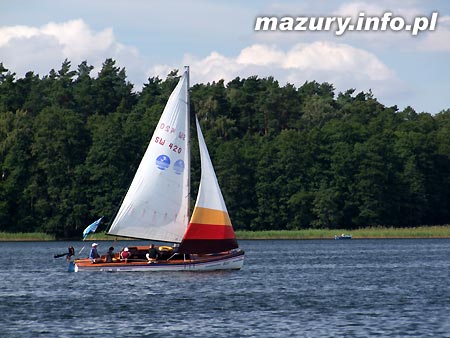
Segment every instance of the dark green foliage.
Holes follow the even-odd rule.
[[[299,89],[290,84],[282,86],[272,77],[262,79],[255,76],[245,79],[237,78],[225,84],[223,80],[191,87],[191,113],[198,116],[234,227],[239,230],[326,228],[355,228],[380,225],[399,227],[450,223],[450,108],[434,116],[427,113],[417,113],[409,107],[400,112],[396,107],[387,107],[378,102],[371,93],[357,93],[352,89],[335,95],[333,86],[327,83],[305,82]],[[60,69],[42,77],[30,71],[21,79],[0,64],[0,231],[42,231],[62,237],[77,237],[89,223],[101,216],[107,221],[111,220],[132,179],[166,102],[179,77],[177,70],[172,71],[165,80],[150,77],[140,92],[134,92],[124,69],[117,67],[114,60],[107,59],[96,77],[92,77],[93,67],[83,61],[74,72],[68,59],[63,62]],[[200,170],[194,166],[192,178],[192,192],[194,196],[199,183]],[[199,165],[199,156],[193,138],[192,166]]]

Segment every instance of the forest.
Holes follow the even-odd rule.
[[[446,107],[438,114],[416,111],[410,107],[400,110],[395,106],[388,107],[379,102],[370,91],[357,93],[354,89],[336,93],[332,84],[307,81],[298,88],[291,84],[282,85],[272,77],[262,78],[253,76],[246,78],[236,78],[227,83],[223,81],[193,85],[190,90],[191,114],[198,116],[234,228],[238,230],[281,230],[315,228],[322,229],[354,229],[370,226],[411,227],[422,225],[450,224],[450,109]],[[98,231],[105,230],[126,192],[168,98],[178,79],[178,71],[174,70],[164,79],[151,76],[139,91],[127,80],[126,69],[118,67],[114,59],[106,59],[97,73],[92,75],[94,68],[85,60],[74,69],[68,59],[62,62],[61,69],[42,76],[30,70],[21,78],[0,63],[0,232],[44,232],[60,238],[80,237],[84,227],[103,215],[104,221]],[[197,168],[192,176],[193,195],[198,184],[200,172]],[[192,152],[192,167],[200,160],[195,145]]]

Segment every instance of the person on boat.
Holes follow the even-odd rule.
[[[114,247],[111,246],[108,251],[106,255],[106,262],[109,263],[113,262],[114,254]]]
[[[92,246],[89,257],[92,262],[94,263],[100,258],[100,254],[99,256],[97,249],[98,244],[97,243],[93,243]]]
[[[74,255],[75,255],[75,250],[73,246],[69,246],[68,251],[68,256],[69,258]]]
[[[130,257],[130,253],[128,247],[125,247],[120,253],[120,258],[126,262],[127,262],[128,258]]]
[[[148,253],[146,255],[147,259],[149,263],[153,262],[157,262],[156,261],[158,257],[158,252],[154,245],[155,244],[151,244],[149,248]]]
[[[67,253],[58,254],[54,255],[54,258],[59,258],[65,256],[66,256],[67,261],[70,261],[72,256],[76,255],[75,254],[75,250],[73,246],[69,246],[68,251]]]
[[[75,254],[75,250],[73,246],[69,246],[67,256],[67,261],[70,261],[73,255],[74,256]]]

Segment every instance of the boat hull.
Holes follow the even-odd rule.
[[[137,272],[156,271],[203,271],[226,270],[238,270],[242,268],[244,261],[244,251],[240,250],[237,250],[233,252],[210,255],[205,255],[185,260],[178,259],[176,260],[167,260],[149,263],[145,261],[133,261],[123,262],[123,261],[108,263],[103,262],[93,263],[88,259],[77,259],[74,263],[74,272],[91,271],[124,272],[133,271]]]
[[[335,235],[335,240],[347,240],[352,239],[352,235],[341,235],[339,236]]]

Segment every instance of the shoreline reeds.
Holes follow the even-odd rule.
[[[420,238],[450,238],[450,225],[442,226],[425,226],[406,228],[372,227],[351,230],[345,229],[313,229],[291,230],[282,230],[250,231],[236,231],[236,235],[238,239],[334,239],[334,235],[348,234],[352,235],[353,239],[371,239]]]
[[[0,241],[53,241],[55,240],[55,236],[40,232],[18,233],[0,232]]]
[[[371,239],[420,238],[450,238],[450,225],[445,225],[441,226],[425,226],[406,228],[374,227],[370,227],[352,230],[344,229],[312,229],[288,230],[243,231],[241,230],[236,231],[237,240],[258,239],[264,240],[289,239],[297,239],[301,240],[314,239],[334,239],[334,235],[347,234],[351,234],[354,239]],[[43,233],[16,233],[0,232],[0,241],[53,241],[57,240],[55,236]],[[114,238],[103,233],[89,234],[88,240],[110,240]]]

